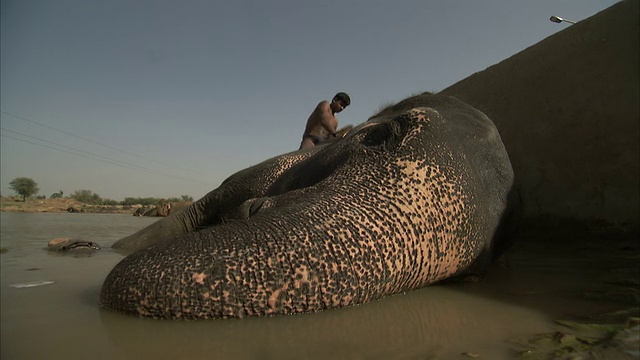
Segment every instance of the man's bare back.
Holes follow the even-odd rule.
[[[300,149],[312,147],[328,140],[331,136],[335,137],[338,124],[338,120],[335,114],[340,112],[350,104],[350,99],[348,95],[344,93],[338,93],[333,99],[331,103],[327,101],[323,101],[318,104],[308,119],[306,125]]]

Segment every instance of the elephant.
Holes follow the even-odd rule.
[[[231,175],[215,189],[190,206],[114,243],[112,247],[130,253],[115,266],[106,278],[101,289],[100,303],[103,308],[141,317],[181,319],[237,318],[314,312],[360,304],[446,280],[482,275],[490,264],[509,244],[511,219],[515,213],[513,193],[514,176],[510,161],[497,129],[488,117],[476,109],[452,97],[426,93],[410,103],[401,103],[353,128],[346,134],[330,143],[277,156]]]

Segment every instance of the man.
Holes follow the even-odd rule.
[[[335,137],[338,125],[338,121],[335,114],[340,112],[350,105],[350,96],[343,92],[339,92],[333,97],[331,104],[326,100],[319,103],[308,119],[306,125],[301,144],[299,149],[304,149],[318,145],[328,140],[330,136]]]

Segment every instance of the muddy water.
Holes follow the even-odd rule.
[[[523,250],[495,265],[486,280],[475,283],[456,283],[434,286],[355,307],[313,314],[255,319],[204,321],[162,321],[134,318],[100,309],[98,305],[100,286],[107,273],[123,256],[107,248],[116,240],[150,224],[157,219],[125,215],[95,214],[0,213],[1,229],[1,247],[9,250],[1,254],[1,359],[8,359],[207,359],[468,359],[478,356],[485,359],[509,359],[514,357],[514,346],[509,340],[554,330],[553,319],[612,310],[613,305],[601,299],[576,299],[575,293],[590,276],[580,269],[583,264],[570,264],[542,263]],[[42,250],[53,237],[76,237],[94,241],[103,246],[103,250],[91,256],[60,255]]]

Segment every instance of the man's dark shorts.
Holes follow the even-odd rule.
[[[306,135],[305,138],[309,138],[313,141],[314,145],[318,145],[323,143],[327,141],[329,137],[317,135]]]

